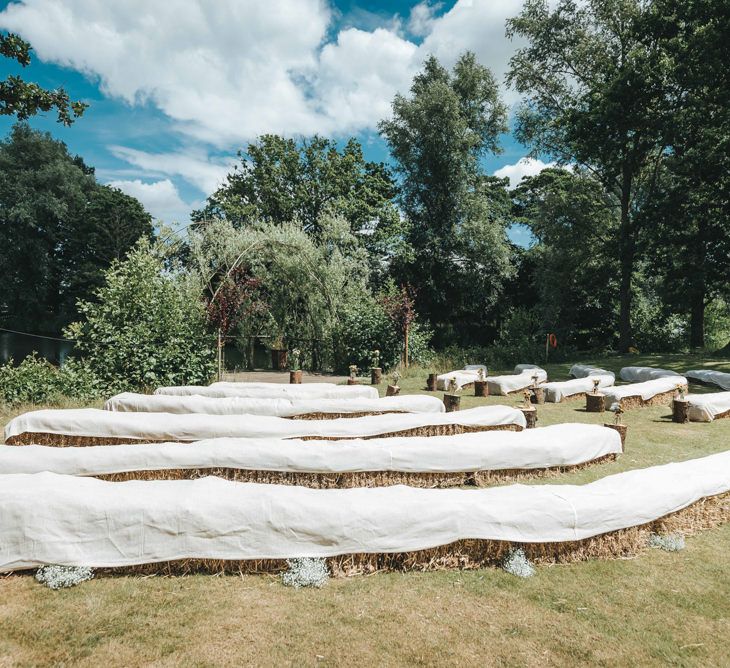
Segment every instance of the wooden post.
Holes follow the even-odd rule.
[[[380,384],[382,380],[382,368],[376,368],[371,368],[371,384],[376,385]]]
[[[689,401],[686,399],[675,398],[673,401],[673,414],[672,416],[673,422],[682,424],[689,422]]]
[[[605,395],[602,393],[586,393],[586,412],[605,412]]]
[[[479,397],[484,397],[489,396],[488,386],[487,381],[483,380],[478,380],[474,382],[474,396]]]
[[[537,420],[537,410],[534,406],[528,407],[520,407],[520,409],[523,413],[526,419],[528,429],[535,428]]]
[[[427,391],[436,391],[437,387],[437,373],[432,373],[428,375],[427,384]]]
[[[290,372],[289,379],[290,384],[302,384],[302,370],[295,370]]]
[[[386,396],[395,396],[399,394],[401,388],[399,386],[395,385],[390,385],[390,383],[387,387],[386,392]]]
[[[621,438],[622,450],[625,450],[625,444],[627,433],[627,429],[628,429],[627,425],[619,424],[608,424],[604,423],[604,427],[607,427],[615,430],[619,432]]]
[[[545,393],[544,388],[540,387],[534,387],[530,388],[531,396],[531,402],[535,404],[545,404]]]
[[[347,385],[358,385],[359,383],[358,379],[356,378],[348,377],[347,381]]]
[[[443,401],[445,406],[446,412],[451,412],[460,410],[460,396],[458,395],[444,394]]]

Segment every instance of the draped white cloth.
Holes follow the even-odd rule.
[[[545,399],[549,402],[560,402],[563,398],[586,392],[592,392],[594,389],[594,381],[599,380],[598,389],[613,386],[616,378],[612,375],[607,375],[591,374],[593,375],[560,382],[554,382],[544,383],[539,386],[545,389]]]
[[[527,543],[574,541],[653,521],[701,499],[730,491],[730,451],[698,459],[615,474],[585,485],[515,485],[478,489],[422,489],[403,486],[320,490],[301,487],[237,483],[213,477],[195,480],[110,482],[51,473],[0,475],[0,572],[52,564],[98,567],[114,567],[189,558],[253,559],[333,556],[354,553],[391,553],[432,548],[463,539],[485,539]]]
[[[328,383],[290,384],[259,383],[215,383],[209,386],[174,386],[157,388],[154,394],[180,396],[196,395],[219,398],[231,397],[252,398],[262,399],[266,398],[319,399],[378,398],[379,394],[375,387],[362,385],[343,386]]]
[[[676,389],[678,385],[686,386],[687,382],[686,378],[676,375],[671,375],[644,382],[617,386],[604,389],[606,409],[610,409],[612,405],[629,396],[641,396],[646,401],[659,394]]]
[[[514,375],[491,376],[487,378],[488,388],[490,395],[503,395],[530,387],[533,383],[533,377],[537,375],[537,384],[547,382],[547,372],[542,368],[532,365],[517,365]]]
[[[104,405],[105,410],[125,412],[160,412],[180,414],[198,413],[212,415],[262,415],[288,417],[312,413],[400,412],[409,413],[437,413],[445,411],[443,401],[437,397],[425,395],[403,395],[373,399],[367,398],[327,399],[295,399],[287,398],[253,399],[237,397],[218,398],[201,396],[151,395],[131,393],[122,393],[111,398]]]
[[[452,379],[456,382],[457,388],[455,389],[460,389],[465,386],[479,380],[479,371],[482,370],[482,379],[486,379],[487,375],[487,367],[484,365],[467,365],[461,370],[457,370],[438,375],[437,378],[437,389],[444,391],[449,390],[450,383]]]
[[[614,372],[590,365],[575,364],[570,367],[569,375],[574,378],[584,378],[591,375],[610,375],[615,377]]]
[[[248,415],[218,415],[117,412],[93,409],[64,409],[35,411],[23,414],[10,421],[5,428],[5,439],[27,432],[58,434],[92,437],[128,438],[155,441],[194,441],[222,437],[255,438],[295,438],[303,436],[312,436],[356,438],[433,425],[458,424],[468,426],[526,425],[523,413],[514,407],[496,405],[448,413],[391,414],[324,420],[292,420],[279,417]]]
[[[0,474],[50,472],[80,476],[152,470],[222,468],[309,473],[337,473],[371,471],[428,472],[458,472],[513,469],[530,469],[581,464],[609,454],[622,453],[621,440],[617,431],[597,425],[573,423],[520,431],[495,431],[436,437],[397,437],[367,440],[313,441],[261,439],[214,439],[188,444],[170,443],[57,448],[44,446],[0,446]]]
[[[664,377],[681,376],[676,372],[669,370],[658,368],[634,366],[624,367],[620,370],[620,378],[625,381],[635,383],[658,379]]]
[[[703,369],[704,370],[691,370],[686,372],[685,375],[688,379],[700,381],[704,383],[712,384],[716,385],[725,390],[730,390],[730,373]]]
[[[710,422],[714,420],[717,415],[730,411],[730,391],[725,392],[702,394],[690,394],[685,397],[689,400],[689,418],[691,421]]]

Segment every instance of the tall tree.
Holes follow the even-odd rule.
[[[473,53],[464,53],[450,73],[432,56],[425,62],[423,70],[414,79],[409,98],[398,94],[393,101],[391,118],[380,123],[379,128],[389,145],[400,177],[402,208],[408,223],[406,238],[408,248],[393,265],[397,281],[419,286],[419,312],[432,323],[440,343],[461,336],[480,339],[473,314],[483,312],[496,301],[505,277],[510,274],[509,249],[505,233],[509,212],[509,201],[504,182],[485,175],[480,163],[485,154],[499,151],[499,135],[506,131],[506,110],[499,98],[497,83],[489,70],[477,62]]]
[[[533,155],[547,155],[562,163],[576,163],[589,169],[615,199],[619,222],[614,240],[619,256],[619,347],[626,351],[632,342],[631,313],[633,280],[638,257],[639,212],[653,193],[658,166],[666,153],[663,134],[667,114],[664,61],[657,57],[659,46],[647,33],[645,23],[649,4],[643,0],[589,0],[580,4],[572,0],[560,0],[552,11],[546,0],[527,0],[519,16],[507,21],[507,35],[524,38],[528,44],[518,50],[511,60],[507,81],[527,98],[518,113],[516,135],[519,140],[531,146]]]
[[[91,169],[85,166],[81,159],[72,157],[64,144],[23,124],[16,124],[7,139],[0,143],[0,281],[4,287],[0,295],[0,321],[7,326],[33,331],[57,331],[76,316],[76,299],[89,297],[91,291],[101,283],[102,272],[113,260],[123,256],[140,236],[150,236],[152,229],[150,217],[136,200],[116,190],[97,184]]]
[[[83,114],[88,105],[78,101],[71,101],[67,92],[62,88],[51,91],[44,89],[37,84],[24,81],[21,77],[12,75],[0,82],[0,115],[13,115],[22,121],[41,112],[56,110],[58,122],[68,126]],[[0,55],[13,60],[25,67],[31,63],[31,45],[13,33],[0,34]]]

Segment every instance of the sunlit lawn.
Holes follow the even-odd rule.
[[[603,561],[539,568],[536,577],[523,581],[496,569],[465,572],[386,574],[331,581],[321,590],[290,590],[272,576],[152,578],[108,578],[91,581],[73,589],[53,593],[25,575],[0,578],[0,665],[79,665],[344,664],[470,664],[516,666],[572,665],[576,664],[730,666],[730,524],[687,539],[686,550],[674,554],[651,549],[632,560]],[[587,482],[611,473],[727,450],[730,443],[730,418],[709,424],[676,425],[669,420],[667,407],[628,411],[624,420],[629,426],[626,453],[616,462],[533,482],[540,483]],[[646,364],[684,370],[706,365],[730,371],[730,362],[677,355],[590,360],[615,370],[627,364]],[[611,414],[587,414],[581,401],[539,407],[539,426],[567,421],[601,422]],[[425,369],[401,380],[402,393],[425,391]],[[475,399],[464,392],[462,407],[505,402],[504,398]],[[564,379],[570,365],[547,365],[551,379]],[[3,422],[19,411],[0,413]],[[692,385],[691,391],[712,391]]]

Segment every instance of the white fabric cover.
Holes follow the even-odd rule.
[[[570,367],[569,375],[574,378],[584,378],[591,375],[610,375],[615,377],[614,372],[590,365],[575,364]]]
[[[129,393],[122,393],[111,398],[104,405],[105,410],[125,412],[160,412],[182,414],[198,413],[213,415],[262,415],[287,417],[317,412],[326,413],[349,413],[385,411],[411,413],[436,413],[445,411],[443,401],[436,397],[425,395],[404,395],[374,399],[365,398],[339,399],[296,399],[286,398],[254,399],[235,397],[219,398],[195,396],[151,395]]]
[[[483,380],[487,378],[487,367],[484,365],[467,365],[461,370],[457,370],[438,375],[437,378],[437,389],[444,391],[449,390],[449,385],[452,379],[456,381],[457,389],[460,389],[466,385],[473,383],[479,379],[479,370],[481,369],[483,373]]]
[[[705,422],[710,422],[714,420],[717,415],[730,411],[730,392],[725,392],[702,394],[690,394],[685,396],[689,401],[689,419],[692,421]]]
[[[554,382],[544,383],[539,386],[545,389],[545,399],[549,402],[560,402],[565,397],[586,392],[592,392],[594,388],[594,380],[599,380],[598,389],[613,386],[616,378],[612,375],[607,375],[591,374],[593,375],[560,382]]]
[[[517,365],[515,375],[491,376],[487,378],[489,395],[503,395],[530,387],[533,383],[532,377],[537,375],[539,384],[547,381],[547,371],[533,365]],[[518,371],[519,367],[524,367],[522,371]]]
[[[513,485],[476,490],[454,489],[421,489],[404,486],[322,490],[291,486],[237,483],[213,477],[180,481],[135,481],[116,483],[51,473],[0,475],[0,572],[52,564],[98,567],[113,567],[187,558],[252,559],[332,556],[351,553],[387,553],[427,549],[463,539],[486,539],[516,542],[548,542],[573,541],[650,522],[704,498],[730,491],[730,451],[698,459],[621,473],[584,485]]]
[[[692,380],[697,380],[706,383],[716,385],[725,390],[730,390],[730,373],[710,370],[690,370],[685,373],[686,377]]]
[[[324,420],[291,420],[279,417],[246,415],[242,416],[187,414],[117,412],[93,409],[63,409],[34,411],[18,416],[5,426],[5,439],[25,432],[63,434],[80,436],[125,438],[158,441],[196,441],[220,437],[257,438],[294,438],[302,436],[326,436],[355,438],[432,425],[456,424],[475,426],[488,426],[514,424],[524,428],[526,424],[523,413],[515,408],[497,405],[480,407],[449,413],[392,414]]]
[[[230,397],[253,398],[261,399],[270,398],[315,399],[321,398],[332,399],[365,398],[378,398],[379,394],[375,387],[362,385],[343,386],[326,383],[292,384],[258,383],[215,383],[209,386],[174,386],[157,388],[154,394],[180,396],[186,396],[195,395],[220,398]]]
[[[613,404],[629,396],[641,396],[643,400],[647,400],[659,394],[676,389],[678,385],[687,385],[687,381],[684,377],[676,375],[672,375],[644,382],[625,385],[615,386],[604,390],[605,398],[605,405],[607,409],[611,408]]]
[[[642,382],[665,377],[677,376],[681,375],[676,372],[669,370],[658,368],[634,366],[624,367],[620,370],[620,378],[627,382]]]
[[[354,441],[312,441],[253,439],[214,439],[186,445],[173,443],[59,448],[43,446],[0,446],[0,474],[50,472],[74,475],[91,475],[146,470],[225,468],[290,472],[331,473],[374,471],[425,472],[457,472],[514,469],[530,469],[581,464],[609,454],[621,453],[621,439],[617,431],[596,425],[574,423],[556,425],[518,432],[497,431],[435,437],[401,437]]]

